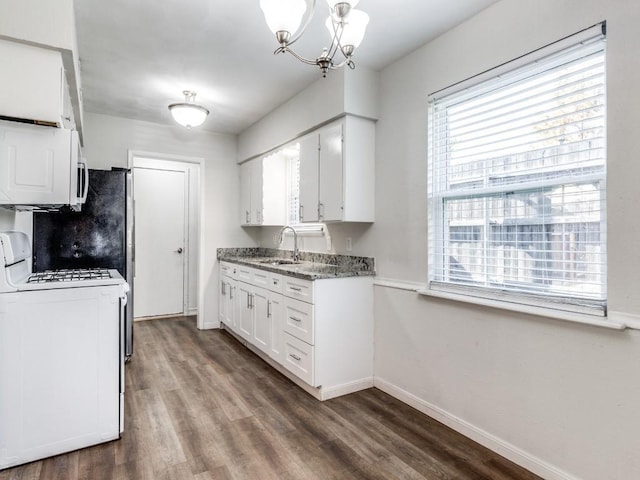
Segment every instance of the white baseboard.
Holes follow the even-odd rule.
[[[507,442],[424,400],[379,377],[374,377],[374,386],[379,389],[449,427],[458,432],[528,470],[548,480],[579,480],[579,479],[530,454]]]
[[[374,387],[374,380],[372,376],[364,379],[330,387],[321,387],[320,392],[321,400],[327,400],[369,388]]]

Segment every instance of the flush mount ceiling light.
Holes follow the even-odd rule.
[[[325,23],[331,38],[331,43],[328,48],[324,48],[320,56],[315,59],[307,59],[294,52],[290,47],[294,43],[300,38],[310,22],[316,7],[316,0],[260,0],[260,6],[263,11],[268,27],[274,34],[280,46],[275,50],[274,54],[287,52],[306,64],[318,66],[325,77],[328,70],[336,69],[346,65],[353,69],[355,65],[352,59],[353,53],[363,40],[369,17],[364,11],[354,9],[359,0],[327,0],[329,7],[329,15]],[[339,51],[342,56],[342,61],[337,63],[333,59]],[[301,28],[300,26],[306,12],[306,18]]]
[[[175,121],[186,128],[196,127],[202,124],[209,114],[209,110],[202,106],[195,103],[196,92],[185,90],[183,93],[185,97],[185,102],[170,104],[168,107]]]

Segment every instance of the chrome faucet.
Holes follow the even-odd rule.
[[[285,226],[281,228],[279,235],[279,242],[277,243],[281,244],[283,240],[283,236],[286,229],[290,229],[293,233],[294,237],[294,241],[293,260],[297,262],[299,259],[298,239],[296,230],[292,227],[288,225]]]

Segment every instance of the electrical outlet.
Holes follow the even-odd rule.
[[[346,237],[346,251],[351,252],[352,250],[352,238],[350,237]]]

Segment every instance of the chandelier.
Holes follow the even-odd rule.
[[[202,124],[206,119],[209,113],[209,110],[202,106],[195,103],[196,92],[185,90],[183,93],[185,97],[185,101],[180,103],[174,103],[169,105],[168,107],[175,121],[186,128],[196,127]]]
[[[307,59],[299,55],[290,48],[299,39],[309,24],[316,7],[316,0],[310,0],[311,5],[308,9],[307,0],[260,0],[260,6],[263,11],[267,25],[274,34],[280,46],[275,50],[273,54],[289,53],[306,64],[318,66],[325,77],[328,70],[338,69],[346,65],[353,69],[355,65],[352,59],[353,53],[363,40],[369,17],[365,12],[354,8],[360,0],[327,0],[329,7],[329,15],[325,22],[331,38],[331,44],[315,59]],[[306,12],[306,18],[301,28],[300,26]],[[339,52],[338,58],[333,60]]]

